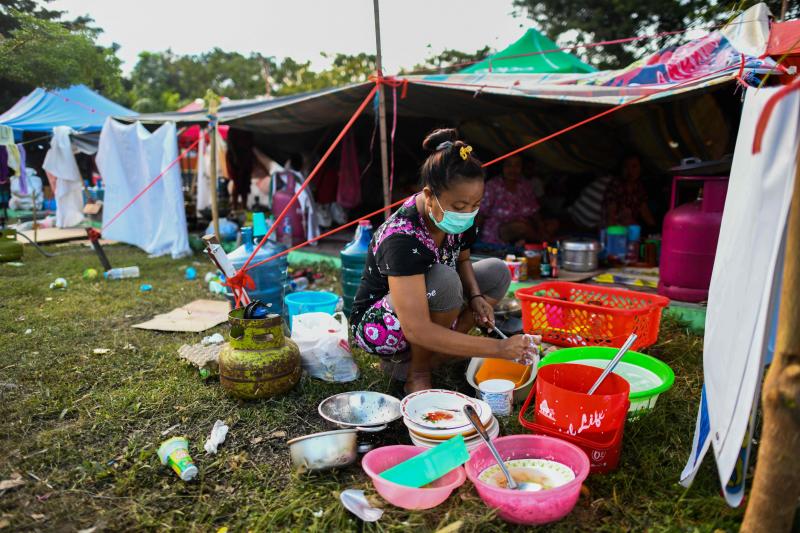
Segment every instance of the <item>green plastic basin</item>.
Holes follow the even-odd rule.
[[[672,387],[675,378],[673,370],[665,363],[651,356],[637,352],[628,351],[617,366],[614,372],[628,381],[630,385],[630,407],[628,413],[628,419],[635,419],[653,408],[659,395]],[[608,347],[577,347],[558,350],[547,356],[539,363],[539,367],[551,364],[567,363],[580,364],[604,368],[617,352],[618,348]]]

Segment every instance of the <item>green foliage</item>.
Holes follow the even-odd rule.
[[[107,48],[96,45],[95,39],[100,30],[90,26],[92,20],[85,16],[70,22],[60,20],[61,13],[38,8],[34,2],[26,0],[0,2],[0,86],[14,88],[3,93],[0,104],[4,108],[37,86],[56,88],[82,83],[99,90],[112,98],[122,96],[122,85],[120,71],[120,60],[116,57],[114,48]]]
[[[216,48],[209,52],[197,55],[176,55],[171,51],[142,53],[131,75],[132,88],[130,97],[134,109],[141,112],[173,110],[203,95],[206,89],[211,88],[214,92],[232,99],[242,99],[253,98],[267,94],[284,95],[365,81],[375,70],[375,56],[363,53],[355,55],[336,54],[329,69],[318,72],[312,70],[309,62],[300,62],[288,57],[279,62],[256,53],[246,56],[237,52],[228,52]]]
[[[400,73],[429,72],[433,71],[447,73],[454,72],[466,67],[471,64],[482,60],[491,55],[491,50],[488,45],[471,53],[452,49],[446,49],[439,54],[428,57],[423,63],[417,64],[409,71],[403,70]]]
[[[570,42],[587,43],[680,30],[689,27],[707,28],[722,23],[739,12],[759,2],[761,0],[741,0],[734,2],[699,0],[614,0],[610,1],[564,0],[513,0],[516,8],[533,20],[554,41],[566,35]],[[579,54],[586,61],[600,68],[619,68],[665,45],[677,43],[684,39],[683,34],[666,38],[640,41],[629,45],[614,45],[589,49]],[[774,15],[779,15],[781,10],[781,0],[765,0]],[[800,5],[790,2],[789,16],[800,15]],[[577,38],[571,35],[577,30]]]

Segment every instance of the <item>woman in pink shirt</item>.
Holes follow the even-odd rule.
[[[517,155],[504,160],[502,175],[494,178],[486,183],[484,195],[480,210],[483,217],[481,240],[488,243],[497,244],[540,241],[546,238],[542,230],[542,224],[539,214],[540,206],[535,194],[532,182],[522,177],[523,159]]]

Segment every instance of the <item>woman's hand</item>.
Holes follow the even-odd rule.
[[[511,360],[525,364],[537,364],[539,351],[537,344],[537,337],[532,335],[518,334],[501,341],[501,353],[497,354],[501,358]],[[541,342],[541,337],[538,337],[538,341]]]
[[[483,296],[475,296],[470,302],[470,306],[473,312],[476,324],[483,326],[493,326],[495,322],[494,317],[494,308],[487,302]]]

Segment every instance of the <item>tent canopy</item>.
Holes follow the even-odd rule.
[[[559,48],[553,41],[535,29],[531,28],[518,40],[503,50],[482,61],[466,67],[459,73],[484,73],[488,72],[501,73],[587,73],[596,72],[595,68],[585,63],[573,55],[563,51],[551,52],[545,52]]]
[[[614,168],[621,153],[634,149],[646,158],[651,169],[665,171],[689,155],[713,161],[732,151],[741,105],[731,88],[741,67],[741,55],[723,34],[714,32],[676,48],[672,47],[622,70],[585,73],[461,73],[409,77],[405,99],[400,89],[387,91],[388,109],[398,109],[398,145],[418,146],[419,141],[432,127],[457,126],[485,159],[503,154],[619,104],[632,103],[628,108],[571,131],[526,153],[553,170],[573,174]],[[231,102],[220,107],[219,122],[256,133],[260,144],[276,152],[287,153],[325,144],[347,120],[372,87],[372,82],[271,99]],[[173,121],[183,125],[207,123],[205,111],[140,115],[138,121],[154,123]],[[746,56],[743,76],[748,77],[771,71],[774,62]],[[374,122],[375,106],[368,106],[359,123],[367,147]],[[420,150],[404,149],[408,156]]]
[[[108,116],[135,115],[134,112],[102,96],[83,85],[75,85],[66,89],[51,90],[38,88],[19,100],[13,107],[0,116],[0,124],[11,127],[17,134],[25,131],[38,132],[51,132],[55,126],[68,126],[80,133],[99,132]]]

